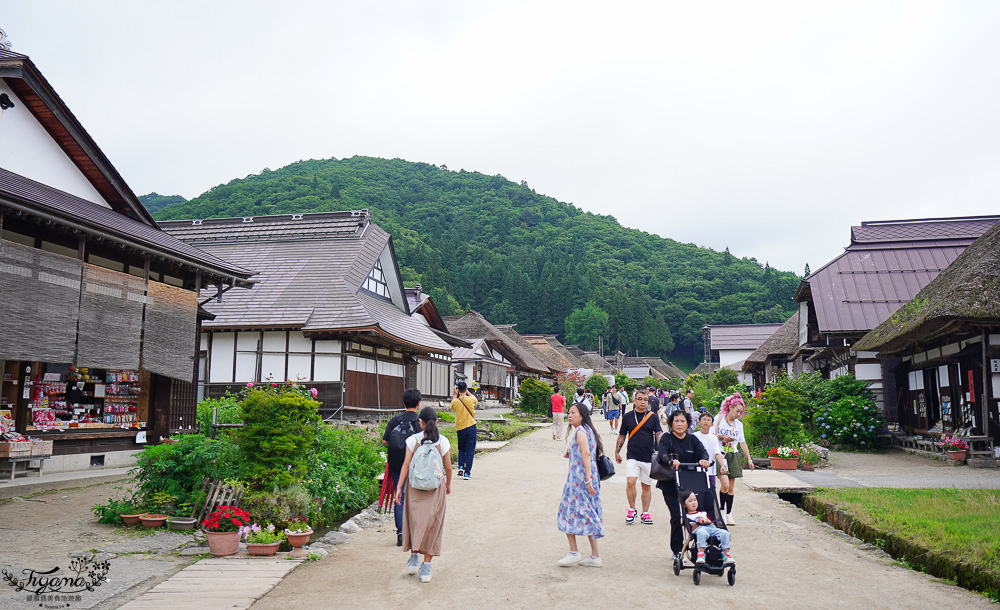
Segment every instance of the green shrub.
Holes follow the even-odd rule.
[[[454,413],[445,411],[438,411],[438,417],[439,421],[454,423],[455,419]]]
[[[90,507],[100,523],[109,524],[121,524],[121,514],[137,514],[145,511],[145,507],[133,504],[130,500],[122,499],[109,498],[107,504],[98,504]]]
[[[607,380],[603,375],[595,373],[586,380],[584,387],[592,393],[596,398],[600,398],[609,387],[609,384]]]
[[[159,491],[174,496],[181,502],[192,502],[204,478],[225,478],[237,475],[236,468],[240,462],[236,455],[236,449],[230,440],[224,439],[211,440],[200,434],[182,434],[177,443],[146,446],[137,456],[136,464],[130,471],[137,486],[136,498],[148,504]]]
[[[856,397],[844,397],[827,404],[815,417],[816,431],[821,439],[845,449],[870,450],[877,448],[877,433],[884,423],[882,415],[873,400],[867,400]]]
[[[320,426],[316,440],[316,449],[308,457],[306,474],[301,482],[311,497],[318,499],[320,506],[318,510],[318,522],[331,523],[340,517],[369,505],[378,497],[379,483],[375,478],[385,470],[381,441],[361,430],[339,430],[329,426]]]
[[[711,379],[711,384],[714,389],[719,390],[736,385],[739,381],[737,372],[727,368],[721,368],[715,372]]]
[[[209,398],[202,400],[197,406],[197,418],[200,428],[200,433],[210,436],[213,408],[217,408],[217,423],[242,423],[242,412],[239,404],[240,396],[228,393],[224,396],[216,399]]]
[[[699,377],[691,387],[694,391],[694,395],[692,399],[695,408],[705,407],[713,413],[717,413],[719,404],[721,404],[722,398],[720,397],[716,403],[714,400],[715,392],[711,389],[707,380]],[[712,406],[714,402],[714,409]]]
[[[685,384],[685,380],[682,378],[676,377],[678,378],[673,378],[662,381],[660,387],[665,390],[680,390]]]
[[[759,401],[743,398],[748,410],[743,420],[747,429],[748,444],[752,453],[765,455],[768,449],[787,445],[797,446],[809,438],[801,424],[801,411],[803,400],[800,396],[782,387],[772,387],[764,392]]]
[[[521,383],[519,388],[520,400],[520,408],[525,411],[547,413],[550,403],[550,398],[553,393],[552,388],[545,383],[532,378],[526,378]]]
[[[317,521],[319,505],[309,491],[302,484],[296,484],[289,487],[270,491],[254,492],[243,497],[240,502],[240,507],[249,513],[254,522],[261,523],[273,523],[281,527],[287,525],[292,519],[300,516],[311,517],[313,522]]]
[[[254,389],[246,393],[240,404],[244,427],[236,431],[235,438],[243,460],[242,470],[244,478],[254,490],[288,487],[303,477],[307,469],[308,453],[315,443],[320,419],[318,412],[319,403],[303,395],[295,386],[283,387],[273,386]]]

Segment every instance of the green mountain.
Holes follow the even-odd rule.
[[[165,207],[173,204],[187,202],[185,198],[179,195],[172,195],[166,196],[153,192],[146,195],[139,196],[140,201],[150,213],[154,214]]]
[[[174,202],[154,213],[157,219],[164,220],[369,209],[374,220],[392,234],[406,284],[421,282],[445,316],[472,307],[496,323],[516,323],[519,333],[558,333],[569,342],[591,350],[603,336],[605,349],[667,356],[682,361],[700,361],[704,324],[784,322],[794,311],[792,296],[801,278],[746,259],[623,227],[612,217],[588,213],[504,178],[395,159],[356,157],[347,159],[308,160],[216,186],[193,200]]]

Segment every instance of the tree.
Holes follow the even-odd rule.
[[[595,373],[589,377],[585,383],[584,387],[588,390],[598,399],[599,399],[609,387],[608,381],[604,375]]]
[[[808,263],[805,264],[805,265],[803,277],[808,277],[811,273],[810,267]]]
[[[599,337],[608,335],[609,331],[608,314],[593,301],[588,301],[583,309],[575,309],[565,320],[565,338],[568,344],[576,344],[587,350],[597,349],[599,342]]]

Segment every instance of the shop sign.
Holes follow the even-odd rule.
[[[991,359],[991,372],[996,373],[1000,373],[1000,359]]]
[[[26,592],[26,602],[44,602],[49,601],[68,602],[81,601],[83,592],[94,592],[95,588],[108,581],[107,576],[110,569],[109,560],[97,561],[93,555],[75,557],[69,564],[68,569],[63,571],[58,566],[48,570],[21,569],[20,576],[7,569],[0,570],[0,577],[4,583],[14,588],[17,593]]]

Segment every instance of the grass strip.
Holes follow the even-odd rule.
[[[919,489],[842,488],[838,489],[821,489],[806,498],[807,510],[849,533],[881,548],[898,560],[934,575],[953,581],[966,588],[983,592],[997,600],[1000,577],[1000,490],[978,489]]]

